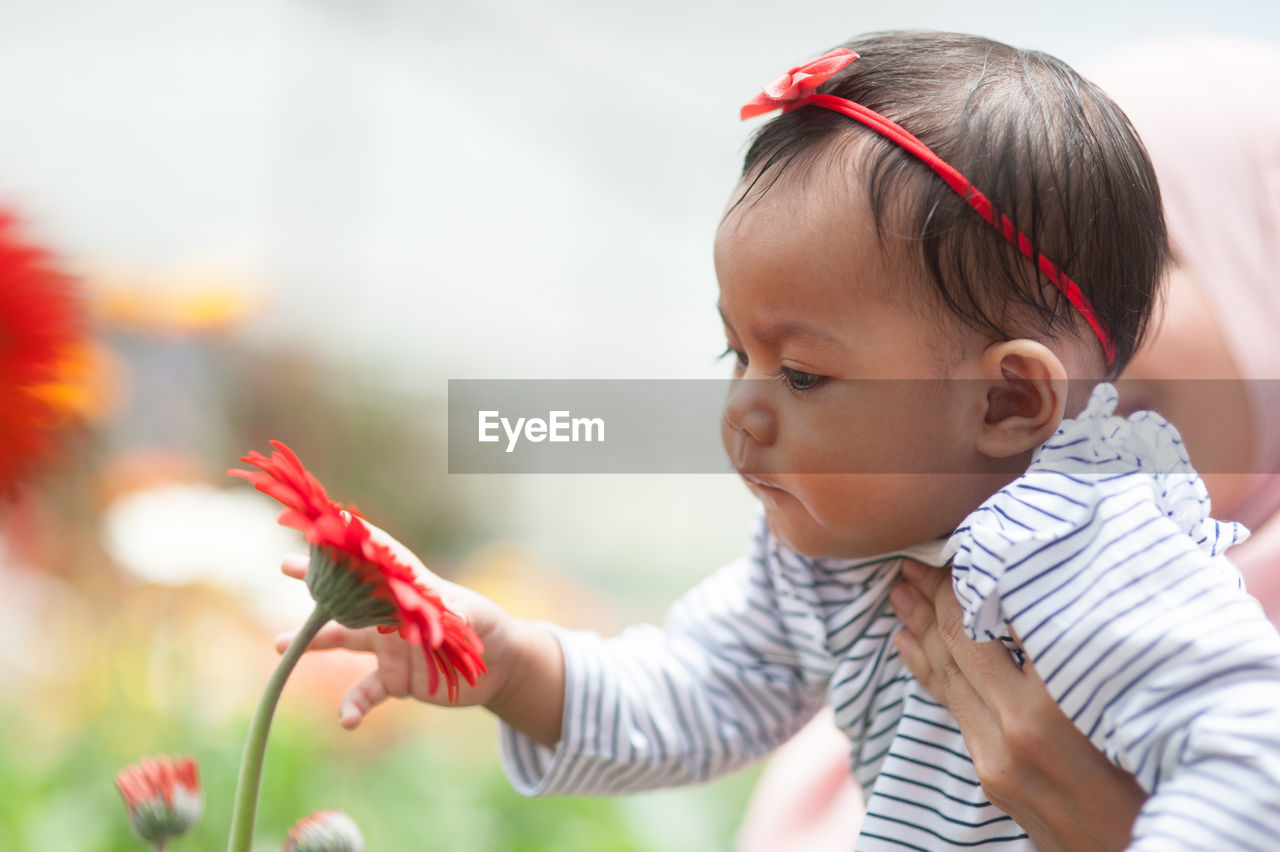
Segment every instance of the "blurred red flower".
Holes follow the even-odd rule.
[[[408,642],[422,646],[426,657],[430,691],[434,693],[443,674],[450,702],[458,700],[460,675],[471,686],[485,670],[482,642],[466,620],[448,608],[440,596],[427,589],[416,577],[412,567],[400,560],[389,546],[375,539],[371,529],[354,508],[332,501],[318,479],[310,473],[286,444],[272,440],[273,453],[269,457],[252,451],[240,460],[261,469],[257,471],[231,469],[228,473],[246,480],[285,506],[278,519],[281,524],[302,530],[312,548],[306,581],[314,599],[338,622],[352,629],[376,625],[381,632],[397,631]]]
[[[16,220],[11,214],[0,211],[0,495],[9,495],[25,475],[52,454],[52,436],[60,418],[57,403],[45,390],[57,381],[66,364],[82,344],[84,325],[82,306],[70,279],[55,270],[46,252],[16,237]]]
[[[196,762],[190,757],[172,758],[163,755],[153,758],[143,758],[138,765],[131,765],[117,774],[115,783],[125,801],[134,832],[144,842],[162,847],[169,840],[185,834],[198,820],[202,811],[203,803]]]
[[[334,810],[322,810],[314,812],[296,823],[290,830],[283,846],[283,852],[362,852],[364,844],[363,836],[354,821],[344,813]]]

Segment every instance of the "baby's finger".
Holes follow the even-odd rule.
[[[440,595],[445,606],[461,615],[469,621],[468,602],[474,600],[475,594],[464,587],[445,579],[428,568],[412,550],[380,528],[366,520],[365,524],[370,530],[375,541],[389,548],[397,559],[409,567],[413,571],[415,578],[433,593]]]
[[[430,570],[412,550],[382,529],[366,520],[365,524],[370,530],[375,541],[389,548],[396,558],[412,569],[417,579],[437,594],[448,594],[451,589],[457,588],[454,584],[444,579]]]
[[[305,579],[305,575],[309,564],[309,557],[305,554],[288,554],[283,559],[281,565],[281,570],[285,575],[295,579]]]
[[[358,630],[352,630],[335,623],[331,623],[320,630],[307,649],[311,651],[338,649],[366,652],[372,652],[375,632],[373,628],[366,628]],[[275,647],[278,652],[283,652],[297,634],[297,629],[280,634],[275,637]]]
[[[419,573],[429,576],[434,576],[414,552],[381,528],[365,520],[364,522],[371,532],[373,538],[376,542],[389,548],[396,557]]]
[[[339,718],[341,726],[352,731],[359,726],[363,719],[373,708],[387,699],[389,695],[385,684],[378,671],[374,671],[366,675],[347,692],[339,706]]]

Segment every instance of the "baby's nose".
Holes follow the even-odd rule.
[[[749,437],[759,444],[770,445],[776,441],[778,428],[776,415],[769,401],[769,391],[774,383],[764,380],[740,379],[732,383],[724,407],[724,420],[727,426],[742,437]]]

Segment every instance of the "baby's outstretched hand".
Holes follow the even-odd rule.
[[[378,666],[348,689],[339,706],[340,723],[346,728],[355,729],[373,708],[390,697],[400,698],[411,697],[430,704],[464,706],[490,703],[499,693],[507,680],[502,662],[512,644],[508,636],[512,631],[519,632],[517,622],[489,599],[473,591],[445,580],[431,573],[412,552],[381,530],[369,525],[374,536],[392,549],[399,560],[412,567],[418,580],[427,588],[442,596],[449,608],[467,620],[483,644],[488,672],[479,677],[474,688],[460,680],[458,701],[449,702],[442,682],[433,693],[429,687],[432,681],[423,647],[404,640],[397,632],[385,633],[372,626],[353,630],[333,621],[322,629],[308,647],[308,651],[336,649],[373,653]],[[304,580],[309,564],[308,556],[294,553],[282,560],[281,571],[291,577]],[[275,647],[282,653],[298,631],[291,631],[275,637]]]

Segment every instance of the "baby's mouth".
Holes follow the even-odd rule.
[[[741,471],[738,472],[740,476],[755,495],[761,498],[772,498],[785,493],[785,490],[773,483],[759,476]]]

